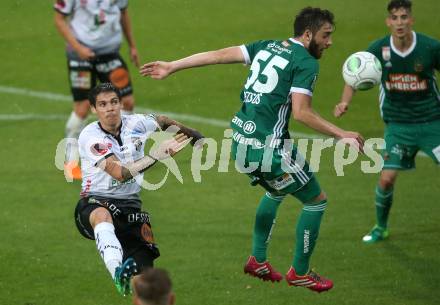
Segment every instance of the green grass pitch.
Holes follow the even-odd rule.
[[[184,184],[171,177],[160,190],[142,192],[144,208],[151,212],[154,230],[162,255],[156,264],[171,271],[178,305],[193,304],[271,305],[302,304],[434,305],[440,303],[440,276],[439,239],[440,235],[439,170],[429,158],[417,157],[417,170],[402,174],[397,185],[390,226],[391,236],[388,242],[373,246],[362,245],[360,238],[374,223],[374,189],[378,175],[361,173],[359,161],[345,168],[345,177],[337,177],[333,167],[333,151],[325,150],[318,179],[330,198],[312,264],[319,272],[335,281],[334,289],[320,296],[305,289],[287,287],[286,283],[268,284],[244,275],[242,269],[251,247],[251,234],[256,205],[264,191],[249,186],[248,178],[236,172],[230,163],[230,173],[218,173],[215,167],[202,173],[202,183],[195,183],[192,179],[189,160],[192,152],[186,151],[177,157],[183,174]],[[52,1],[9,0],[0,2],[0,106],[1,167],[0,184],[0,305],[114,305],[131,303],[118,295],[93,243],[80,237],[73,223],[73,210],[79,195],[79,183],[68,183],[54,164],[55,147],[63,135],[65,118],[70,112],[71,102],[35,96],[12,88],[69,95],[63,43],[53,24]],[[357,95],[349,113],[339,121],[333,118],[331,112],[340,95],[343,83],[340,71],[343,61],[349,54],[366,48],[369,42],[388,33],[384,24],[386,1],[347,1],[227,0],[221,1],[199,0],[131,1],[129,6],[135,35],[142,62],[158,59],[170,60],[196,52],[268,38],[285,38],[291,35],[293,16],[305,5],[326,7],[335,12],[337,24],[332,46],[321,59],[321,70],[313,105],[326,118],[346,128],[359,131],[366,137],[382,137],[383,126],[378,111],[377,88]],[[213,67],[181,72],[162,82],[141,78],[131,64],[137,106],[227,121],[239,107],[238,95],[248,70],[240,65]],[[287,198],[281,207],[268,256],[274,266],[284,273],[290,264],[293,251],[296,219],[301,207],[293,198]],[[439,38],[438,0],[414,0],[415,30]],[[210,137],[221,140],[224,128],[182,120]],[[151,181],[159,181],[165,168],[158,166],[147,174]],[[291,130],[312,133],[309,129],[293,122]],[[24,115],[34,115],[32,119],[18,120]],[[125,45],[121,53],[127,58]]]

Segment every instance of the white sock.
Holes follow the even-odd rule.
[[[125,110],[122,109],[121,112],[122,115],[130,115],[134,113],[133,111]]]
[[[95,226],[94,230],[94,234],[97,248],[108,270],[114,279],[116,267],[119,267],[122,263],[123,255],[123,251],[120,243],[115,234],[115,229],[113,223],[103,222]]]
[[[72,112],[69,118],[66,123],[65,132],[67,138],[78,138],[79,135],[82,130],[85,126],[86,120],[81,118],[73,111]]]

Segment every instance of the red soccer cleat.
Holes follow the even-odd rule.
[[[254,256],[250,256],[244,268],[244,272],[250,275],[261,279],[264,281],[278,282],[282,280],[283,277],[282,277],[281,273],[277,272],[273,268],[267,261],[263,263],[259,263],[257,262],[255,257]]]
[[[313,271],[309,271],[306,275],[300,276],[296,275],[295,271],[293,267],[291,267],[288,272],[286,276],[286,280],[289,286],[293,286],[304,287],[319,293],[331,289],[333,286],[333,282],[330,280],[322,277]]]

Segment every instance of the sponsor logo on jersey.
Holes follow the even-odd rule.
[[[70,60],[69,63],[69,67],[71,68],[82,67],[89,68],[91,67],[91,63],[88,61],[82,61],[74,60]]]
[[[91,152],[95,155],[97,156],[101,156],[108,152],[108,146],[102,143],[94,143],[90,148]]]
[[[79,89],[90,89],[91,87],[91,73],[88,71],[71,71],[70,74],[70,78],[72,86],[72,88]]]
[[[141,235],[145,241],[151,244],[154,244],[154,238],[153,233],[149,224],[147,223],[146,223],[142,225],[141,230]]]
[[[389,79],[385,82],[387,90],[392,91],[414,92],[427,90],[428,85],[426,80],[421,80],[418,75],[414,74],[390,74]]]
[[[122,62],[118,59],[115,59],[108,62],[97,64],[96,67],[97,71],[101,73],[107,73],[117,68],[122,66]]]
[[[247,138],[243,135],[237,132],[234,132],[232,138],[233,136],[234,141],[235,141],[240,144],[245,145],[249,145],[259,149],[264,147],[265,145],[258,140],[254,138]]]
[[[243,131],[247,134],[251,134],[255,132],[256,128],[256,124],[252,121],[246,121],[243,125]]]
[[[422,63],[420,62],[415,62],[414,66],[414,70],[419,73],[423,71],[424,69],[424,67]]]
[[[271,43],[267,45],[267,48],[270,48],[272,52],[277,53],[279,55],[283,53],[284,52],[290,54],[292,53],[292,50],[286,48],[278,45],[275,43]]]
[[[243,127],[243,121],[241,119],[236,116],[235,115],[231,122],[241,128]]]
[[[136,137],[135,137],[131,139],[136,150],[136,151],[140,151],[142,146],[142,140],[140,138]]]
[[[65,1],[63,0],[57,0],[55,6],[57,8],[61,9],[65,7],[66,5]]]
[[[260,103],[260,98],[261,100],[262,93],[255,93],[248,91],[244,91],[244,101],[242,102],[247,103],[256,104],[256,105]]]
[[[391,57],[391,48],[389,46],[386,46],[382,47],[382,57],[384,61],[390,61]]]
[[[281,190],[294,183],[295,181],[293,177],[289,173],[285,173],[285,174],[273,180],[267,181],[267,182],[270,186],[276,190]]]

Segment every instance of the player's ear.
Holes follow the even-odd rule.
[[[305,41],[310,42],[313,38],[313,34],[311,30],[310,29],[306,29],[304,33],[304,35]]]
[[[91,107],[90,107],[93,114],[96,114],[97,113],[96,110],[95,106],[91,105]]]
[[[390,27],[391,23],[389,22],[391,21],[389,16],[387,16],[385,20],[385,23],[387,27]]]

